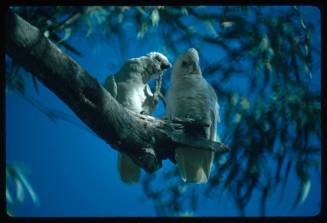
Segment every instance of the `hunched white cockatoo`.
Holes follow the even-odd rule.
[[[167,101],[166,112],[166,116],[170,119],[194,119],[209,126],[202,129],[198,129],[193,132],[194,136],[204,136],[212,141],[217,141],[217,124],[220,120],[219,115],[219,107],[216,93],[209,83],[203,78],[199,63],[199,56],[197,50],[190,48],[185,53],[178,57],[173,67],[171,78],[171,85],[167,92],[166,101]],[[208,181],[214,157],[214,152],[201,150],[187,147],[175,148],[175,160],[181,177],[185,182],[204,183]]]
[[[137,112],[150,114],[154,111],[158,101],[154,96],[148,84],[147,83],[152,79],[158,78],[163,74],[164,70],[170,68],[171,65],[166,57],[162,54],[158,52],[153,52],[141,57],[129,59],[122,67],[117,74],[108,76],[105,82],[104,86],[119,103],[128,109]],[[126,183],[135,183],[139,181],[140,173],[140,167],[136,165],[128,155],[118,152],[118,170],[122,181]]]

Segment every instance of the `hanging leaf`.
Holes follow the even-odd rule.
[[[181,10],[182,15],[188,16],[186,15],[188,15],[188,11],[186,7],[182,7]]]
[[[308,197],[311,187],[311,182],[308,178],[308,180],[306,180],[302,182],[301,183],[299,191],[293,207],[295,208],[296,207],[302,204]]]
[[[236,124],[237,124],[241,121],[242,117],[243,116],[239,113],[236,113],[234,117],[233,123],[234,122]]]
[[[24,202],[25,198],[25,190],[29,194],[32,200],[35,205],[39,205],[39,200],[36,194],[32,188],[30,184],[22,172],[22,170],[19,166],[15,165],[14,166],[8,165],[6,165],[6,173],[7,181],[8,183],[9,179],[13,180],[14,184],[15,184],[16,196],[17,201],[21,203]],[[10,189],[6,187],[6,194],[7,200],[13,202],[13,200],[10,194],[9,190]]]
[[[9,190],[8,185],[6,185],[6,202],[10,203],[11,204],[15,203],[14,202]]]
[[[72,32],[72,28],[68,27],[69,28],[65,28],[64,31],[64,37],[60,40],[56,43],[59,44],[65,41],[71,36]]]
[[[308,74],[309,78],[312,79],[312,74],[310,69],[308,65],[306,64],[304,64],[303,69],[304,67],[304,72]]]
[[[47,38],[49,38],[50,34],[51,33],[47,30],[42,34]]]
[[[250,104],[249,100],[245,97],[242,97],[241,100],[240,104],[242,109],[247,110],[248,108],[249,110]]]
[[[87,32],[85,36],[85,37],[89,37],[92,33],[93,31],[93,27],[92,22],[89,17],[86,17],[85,21],[87,25]]]
[[[109,10],[105,9],[102,7],[101,6],[98,10],[94,11],[91,15],[95,17],[97,24],[100,25],[104,24],[106,22],[111,11],[109,8]]]
[[[139,6],[135,8],[144,16],[147,16],[148,15],[146,11],[145,12],[141,6]]]
[[[236,24],[232,21],[223,21],[222,23],[221,21],[221,26],[224,28],[230,28],[234,26]]]
[[[269,49],[268,48],[270,44],[269,45],[269,40],[267,35],[264,35],[261,40],[260,45],[259,43],[259,47],[262,51],[263,50]]]
[[[137,38],[139,39],[143,39],[146,32],[148,28],[146,23],[143,23],[141,27],[141,28],[137,34]]]
[[[13,179],[15,183],[16,187],[16,198],[21,204],[24,201],[25,197],[25,191],[22,183],[17,177],[13,177],[15,178]]]
[[[152,26],[154,26],[154,27],[158,25],[160,18],[160,17],[159,13],[157,9],[154,9],[151,14],[151,18]]]
[[[123,13],[119,13],[118,18],[118,23],[121,24],[123,22],[124,18],[124,14]]]
[[[237,93],[233,93],[231,99],[230,97],[230,102],[232,106],[236,106],[238,102],[239,98],[239,95]]]
[[[205,23],[206,25],[213,35],[214,39],[215,38],[219,36],[211,21],[210,20],[206,20]]]
[[[32,200],[35,205],[39,205],[40,203],[38,198],[35,192],[29,182],[24,175],[19,169],[17,172],[17,176],[19,180],[25,188],[30,196]]]

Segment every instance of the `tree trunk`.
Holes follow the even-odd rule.
[[[6,15],[5,30],[5,50],[14,60],[35,76],[48,88],[67,104],[80,119],[101,138],[117,150],[127,154],[140,166],[148,172],[152,172],[161,167],[161,160],[169,158],[173,161],[174,147],[179,146],[187,146],[216,151],[226,151],[227,147],[217,142],[212,142],[202,138],[193,138],[184,133],[184,129],[194,127],[194,122],[189,122],[162,120],[149,116],[138,114],[122,107],[96,80],[71,58],[65,54],[36,28],[20,17],[8,10]]]

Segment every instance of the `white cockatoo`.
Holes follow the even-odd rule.
[[[158,101],[154,96],[148,84],[150,80],[160,77],[166,69],[170,68],[171,65],[166,57],[162,54],[158,52],[153,52],[141,57],[129,59],[122,67],[117,74],[108,76],[105,82],[104,86],[119,103],[128,109],[137,112],[150,114],[154,111]],[[140,167],[135,164],[130,157],[125,154],[118,152],[118,169],[122,181],[126,183],[135,183],[139,181],[140,173]]]
[[[197,129],[192,132],[194,136],[202,136],[212,141],[218,141],[216,132],[217,128],[217,124],[220,120],[219,115],[219,107],[216,93],[209,83],[203,78],[199,63],[199,56],[197,50],[190,48],[185,53],[178,57],[173,67],[171,78],[171,85],[167,92],[166,100],[167,104],[166,109],[166,116],[170,119],[193,119],[208,126],[201,129]],[[201,183],[205,183],[208,181],[214,157],[214,152],[201,150],[187,147],[180,147],[175,149],[175,159],[181,178],[186,182]]]

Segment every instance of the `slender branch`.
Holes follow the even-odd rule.
[[[147,171],[152,172],[161,167],[161,160],[168,158],[173,159],[174,149],[177,146],[185,146],[221,152],[226,149],[221,143],[213,142],[203,138],[195,138],[186,134],[190,124],[186,125],[169,120],[162,120],[149,116],[136,113],[125,109],[99,84],[97,80],[93,77],[71,58],[65,54],[36,28],[9,10],[6,15],[5,40],[5,48],[7,53],[16,61],[37,78],[71,108],[74,113],[91,129],[101,138],[111,145],[113,149],[123,152],[129,155],[136,163]]]

